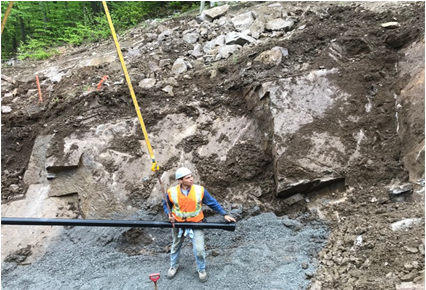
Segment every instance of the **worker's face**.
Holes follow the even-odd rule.
[[[187,188],[192,186],[193,184],[193,177],[190,173],[189,175],[187,175],[180,180],[179,180],[182,186],[186,187]]]

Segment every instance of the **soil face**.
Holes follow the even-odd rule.
[[[153,22],[147,28],[137,27],[119,38],[140,110],[161,167],[162,180],[167,187],[173,184],[173,173],[178,166],[187,166],[196,171],[198,180],[231,212],[244,221],[272,212],[280,222],[288,217],[310,227],[318,219],[326,223],[330,233],[322,249],[312,246],[312,259],[318,267],[301,278],[310,281],[297,284],[305,289],[393,289],[403,283],[422,284],[424,272],[424,2],[279,2],[280,8],[266,8],[273,3],[250,2],[229,8],[228,19],[252,10],[258,19],[278,18],[275,12],[297,20],[291,32],[265,30],[258,42],[245,45],[230,57],[215,61],[194,57],[188,52],[195,48],[180,37],[152,41],[170,29],[181,32],[193,29],[194,15],[171,19],[160,24]],[[144,138],[111,40],[77,48],[66,47],[62,55],[44,62],[24,61],[11,66],[2,64],[2,74],[14,78],[16,83],[2,81],[2,133],[1,145],[2,203],[5,207],[28,200],[29,186],[36,184],[50,186],[49,198],[66,196],[66,205],[58,208],[57,216],[88,218],[107,218],[114,214],[129,217],[140,211],[152,218],[161,218],[161,189],[150,171]],[[108,232],[115,250],[130,256],[137,255],[143,258],[166,254],[166,245],[159,243],[160,232],[132,229]],[[3,264],[5,285],[12,289],[15,267],[32,254],[31,249],[24,245]],[[288,54],[277,64],[257,61],[258,55],[275,47],[287,48]],[[191,68],[181,75],[171,74],[172,65],[180,55],[191,63]],[[411,195],[394,197],[390,192],[404,185],[411,185]],[[281,268],[269,276],[277,281],[268,286],[282,289],[278,277],[286,270]],[[204,31],[202,25],[198,30],[205,44],[218,36]],[[78,235],[78,230],[72,229],[59,240],[66,244]],[[39,75],[44,100],[39,103],[34,74]],[[228,254],[212,246],[210,255],[238,255],[238,249]],[[137,85],[147,79],[156,79],[156,85],[152,87]],[[303,198],[292,204],[285,197],[302,194]],[[241,232],[241,247],[250,244],[245,233]],[[99,91],[95,88],[105,74],[108,78]],[[383,28],[382,23],[397,22],[395,28]],[[46,181],[47,174],[56,174],[56,181]],[[172,95],[163,90],[168,84],[174,89]],[[324,235],[327,229],[312,226]],[[160,60],[168,60],[168,65],[160,66]],[[251,281],[252,285],[261,286],[260,281]],[[33,152],[39,147],[39,160]],[[47,255],[41,263],[50,264]],[[40,136],[52,136],[42,142]],[[297,182],[304,186],[288,187]],[[277,129],[281,119],[284,127]],[[338,180],[328,184],[323,180]]]

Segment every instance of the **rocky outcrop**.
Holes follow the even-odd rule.
[[[425,122],[424,109],[424,99],[425,89],[424,46],[424,39],[405,49],[403,53],[407,56],[399,62],[401,82],[399,82],[396,88],[395,99],[395,116],[397,120],[397,133],[402,145],[401,158],[409,173],[410,182],[420,185],[420,187],[424,186],[425,150],[425,141],[424,126]],[[406,78],[409,74],[410,77]]]

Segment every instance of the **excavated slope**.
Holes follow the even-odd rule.
[[[150,21],[120,36],[119,41],[160,170],[161,179],[165,187],[174,185],[173,175],[177,167],[186,166],[194,172],[196,183],[203,184],[238,221],[236,232],[210,231],[206,234],[209,281],[202,285],[196,279],[190,242],[184,247],[181,273],[172,281],[161,278],[158,288],[237,289],[397,289],[422,287],[424,271],[424,2],[248,2],[240,5],[223,5],[206,11],[202,16],[188,15],[163,21]],[[61,56],[43,62],[25,61],[2,65],[2,121],[2,217],[82,218],[164,220],[161,204],[163,194],[151,167],[146,145],[113,43],[109,40],[76,48],[64,47]],[[81,289],[145,289],[153,286],[147,275],[156,272],[166,273],[171,236],[168,230],[158,229],[30,227],[3,225],[2,230],[2,288],[7,289],[35,289],[58,288]],[[38,75],[42,83],[43,102],[39,103],[34,75]],[[207,208],[207,220],[224,222]],[[98,92],[95,87],[105,74],[109,77]]]

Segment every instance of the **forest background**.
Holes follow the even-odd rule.
[[[12,8],[1,36],[1,58],[3,62],[13,58],[24,59],[28,58],[37,59],[45,59],[53,55],[61,54],[58,47],[66,45],[79,45],[85,42],[95,42],[101,39],[108,38],[111,34],[101,1],[14,1]],[[131,28],[148,19],[176,16],[189,10],[199,9],[200,1],[109,1],[107,3],[115,29],[119,34]],[[1,10],[2,20],[8,8],[10,1],[1,1]]]

